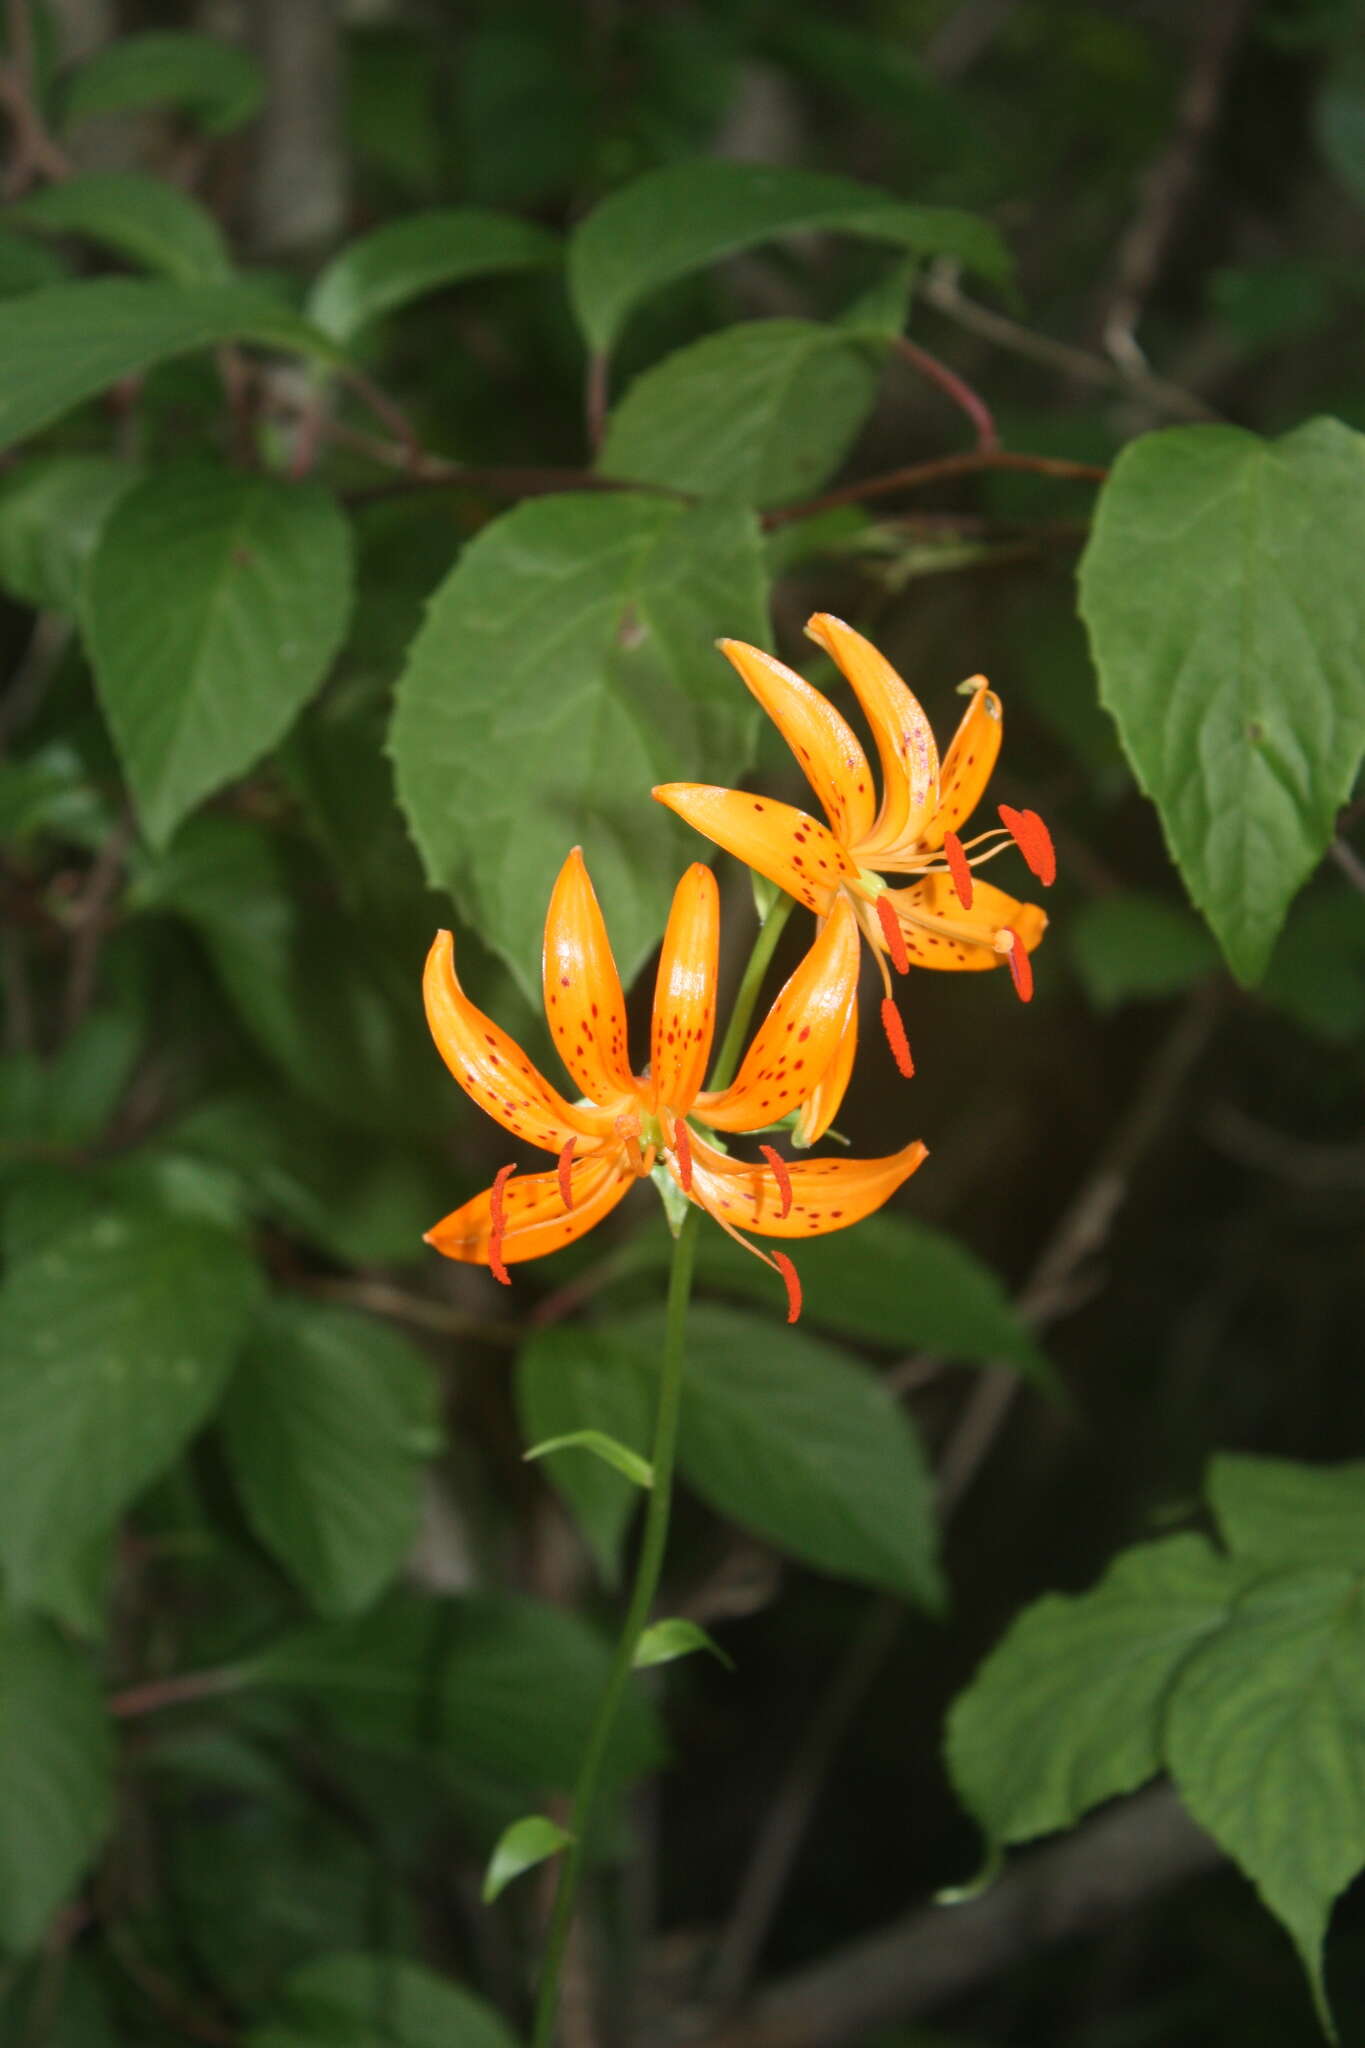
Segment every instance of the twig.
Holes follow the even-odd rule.
[[[1215,1104],[1202,1123],[1202,1134],[1223,1154],[1244,1166],[1266,1172],[1304,1191],[1317,1194],[1365,1191],[1365,1142],[1338,1144],[1308,1141],[1266,1126],[1231,1104]]]
[[[985,400],[961,377],[928,350],[904,335],[897,335],[894,345],[897,352],[950,399],[969,420],[975,430],[978,451],[991,451],[999,447],[999,437],[994,418]]]
[[[717,1957],[711,1989],[721,2004],[733,2001],[749,1981],[834,1756],[894,1645],[904,1610],[898,1602],[882,1595],[871,1603],[845,1657],[813,1713],[756,1840]],[[1206,989],[1191,998],[1156,1055],[1130,1109],[1061,1218],[1016,1303],[1020,1316],[1034,1327],[1044,1326],[1072,1304],[1078,1268],[1105,1242],[1138,1165],[1162,1131],[1187,1076],[1206,1045],[1215,1021],[1215,1005]],[[1002,1364],[984,1370],[940,1461],[936,1490],[939,1519],[945,1526],[959,1507],[1004,1424],[1021,1383],[1017,1373]],[[906,1363],[920,1375],[934,1362],[919,1353]]]
[[[1249,0],[1215,0],[1194,17],[1201,22],[1201,32],[1178,109],[1174,134],[1143,177],[1137,209],[1118,246],[1114,281],[1101,322],[1104,344],[1113,359],[1128,374],[1146,375],[1148,366],[1135,332],[1176,227],[1181,204],[1190,190],[1202,151],[1215,123],[1238,38],[1249,12]]]
[[[141,1683],[108,1696],[105,1703],[108,1714],[118,1719],[134,1719],[168,1708],[226,1694],[245,1684],[244,1674],[234,1666],[198,1672],[183,1673]]]
[[[605,432],[609,403],[609,360],[605,352],[596,351],[588,359],[585,386],[585,418],[589,445],[594,452],[600,448]]]
[[[939,258],[930,268],[921,287],[922,296],[938,311],[966,330],[1016,355],[1095,387],[1129,389],[1163,412],[1193,420],[1213,420],[1218,414],[1195,394],[1151,372],[1146,366],[1136,375],[1103,356],[1037,332],[963,295],[958,284],[959,266],[950,258]]]
[[[158,2013],[182,2034],[194,2040],[210,2044],[210,2048],[236,2048],[239,2038],[236,2029],[215,2017],[194,2007],[175,1984],[144,1955],[125,1923],[110,1922],[105,1930],[108,1947],[131,1981],[141,1990]]]
[[[0,104],[10,116],[14,131],[14,149],[0,189],[0,196],[9,201],[19,198],[39,176],[57,182],[73,176],[74,164],[48,131],[36,101],[33,34],[28,0],[6,0],[5,15],[9,56],[0,62]]]
[[[1333,840],[1328,849],[1329,855],[1354,888],[1365,895],[1365,862],[1345,840],[1339,837]]]
[[[851,504],[951,478],[1000,469],[1102,484],[1109,472],[1102,466],[1060,458],[1016,452],[998,448],[980,448],[970,452],[940,457],[850,484],[795,505],[778,508],[764,515],[763,525],[770,529]]]
[[[127,853],[133,837],[132,818],[126,814],[110,829],[90,868],[85,889],[69,914],[71,946],[61,1012],[61,1030],[64,1041],[75,1032],[88,1010],[94,993],[100,952],[111,922],[111,909],[121,881]]]
[[[1156,1785],[1102,1811],[1056,1842],[1017,1858],[989,1890],[960,1906],[921,1908],[774,1985],[729,2024],[700,2036],[695,2048],[843,2048],[876,2027],[913,2020],[995,1978],[1044,1946],[1092,1932],[1174,1887],[1219,1865],[1222,1852],[1188,1817],[1167,1785]]]
[[[310,1276],[296,1282],[301,1293],[351,1306],[443,1336],[464,1338],[504,1346],[515,1346],[522,1341],[526,1332],[516,1324],[479,1318],[458,1307],[404,1291],[383,1282]]]

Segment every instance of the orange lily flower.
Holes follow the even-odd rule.
[[[516,1166],[502,1168],[491,1187],[436,1224],[425,1240],[449,1258],[485,1265],[506,1284],[508,1264],[546,1254],[582,1236],[614,1208],[637,1179],[653,1174],[669,1197],[691,1199],[785,1278],[791,1321],[799,1311],[799,1288],[789,1259],[747,1243],[738,1226],[778,1239],[819,1235],[851,1224],[879,1207],[927,1156],[919,1142],[882,1159],[785,1162],[771,1145],[761,1146],[766,1164],[742,1162],[702,1136],[699,1126],[726,1133],[761,1130],[799,1111],[798,1134],[808,1144],[828,1127],[848,1076],[843,1051],[854,1029],[859,941],[849,906],[836,904],[810,950],[775,999],[731,1085],[713,1092],[702,1088],[714,1034],[720,905],[714,875],[700,862],[687,869],[675,893],[656,975],[649,1070],[637,1075],[628,1064],[624,995],[597,899],[579,849],[572,850],[555,883],[545,926],[543,981],[547,1019],[559,1053],[583,1098],[571,1104],[540,1074],[513,1039],[469,1001],[456,976],[452,935],[439,932],[425,964],[424,997],[433,1039],[455,1078],[474,1102],[515,1135],[558,1157],[554,1170],[514,1178]]]
[[[902,973],[911,965],[950,970],[987,969],[1008,962],[1020,1000],[1032,997],[1031,954],[1048,924],[1045,912],[975,878],[972,870],[1015,842],[1033,873],[1047,886],[1055,877],[1055,856],[1047,829],[1036,813],[999,806],[1001,825],[964,843],[957,834],[977,805],[999,753],[1002,730],[1001,701],[979,675],[961,687],[972,697],[942,764],[929,722],[906,683],[869,641],[832,614],[817,613],[807,622],[806,633],[830,654],[853,688],[872,729],[882,769],[882,801],[876,806],[869,762],[851,727],[823,694],[785,665],[749,644],[723,639],[718,645],[784,736],[825,809],[828,826],[794,806],[715,786],[675,782],[655,788],[654,797],[825,919],[840,901],[849,903],[879,962],[886,996],[882,1016],[902,1071],[913,1072],[883,955]],[[906,887],[888,887],[886,873],[915,877]]]

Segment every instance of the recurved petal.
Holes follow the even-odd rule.
[[[696,1102],[695,1115],[715,1129],[726,1131],[755,1130],[779,1120],[808,1099],[839,1056],[849,1018],[855,1009],[860,953],[858,926],[847,897],[841,895],[810,949],[777,996],[751,1044],[734,1082],[723,1090],[703,1094]]]
[[[579,847],[573,849],[563,864],[554,887],[546,919],[542,968],[546,1016],[562,1060],[583,1094],[595,1103],[608,1104],[634,1089],[628,1056],[623,992],[600,908]]]
[[[634,1180],[617,1147],[573,1160],[567,1174],[573,1203],[566,1205],[558,1171],[510,1177],[502,1186],[503,1227],[499,1250],[502,1262],[509,1264],[545,1255],[583,1236],[618,1204]],[[467,1263],[488,1264],[492,1224],[491,1188],[480,1193],[425,1233],[425,1241],[448,1258]]]
[[[871,829],[876,809],[870,768],[862,747],[849,725],[821,692],[772,656],[745,643],[724,639],[717,644],[782,733],[825,810],[834,835],[847,847],[864,839]]]
[[[665,1105],[677,1116],[686,1116],[706,1074],[714,1030],[719,938],[719,899],[715,877],[703,863],[692,863],[677,886],[663,940],[656,978],[651,1031],[651,1076],[653,1106]]]
[[[911,965],[946,970],[984,970],[1005,965],[1005,952],[995,950],[996,933],[1013,930],[1028,953],[1036,948],[1047,926],[1047,914],[1038,906],[1021,902],[975,876],[971,909],[963,909],[949,874],[933,872],[905,889],[887,892],[901,926]]]
[[[792,1238],[821,1235],[853,1224],[879,1208],[927,1157],[927,1148],[918,1141],[887,1157],[869,1160],[840,1158],[792,1161],[780,1177],[771,1167],[755,1165],[728,1157],[694,1137],[692,1141],[693,1196],[727,1225],[762,1236]],[[789,1185],[791,1201],[788,1209],[783,1181]]]
[[[944,759],[940,780],[940,799],[936,811],[925,820],[918,843],[925,851],[940,848],[948,831],[957,831],[975,810],[993,770],[1000,749],[1002,737],[1002,708],[999,698],[980,677],[974,693]]]
[[[596,1134],[610,1127],[610,1120],[570,1106],[532,1064],[515,1040],[464,996],[455,971],[453,937],[447,930],[438,933],[428,954],[422,986],[427,1018],[435,1043],[452,1074],[474,1103],[515,1135],[549,1151],[559,1151],[569,1139]]]
[[[937,806],[939,791],[939,758],[932,730],[917,699],[891,665],[872,643],[834,615],[817,613],[806,623],[806,633],[830,654],[855,691],[872,728],[883,771],[883,796],[870,841],[880,847],[891,847],[916,837]]]
[[[838,1112],[849,1082],[856,1052],[858,1033],[857,1000],[850,1005],[844,1030],[834,1057],[821,1080],[804,1105],[793,1132],[793,1145],[805,1150],[818,1141],[829,1128]]]
[[[857,869],[828,829],[807,813],[773,799],[711,785],[674,783],[655,787],[652,795],[707,837],[768,878],[820,916],[828,915],[841,881],[856,879]]]

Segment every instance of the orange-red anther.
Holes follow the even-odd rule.
[[[902,929],[892,906],[884,894],[879,894],[875,900],[875,909],[893,964],[898,972],[904,974],[909,970],[909,958]]]
[[[502,1284],[511,1285],[510,1278],[502,1258],[501,1251],[506,1225],[504,1190],[507,1182],[517,1171],[516,1162],[498,1169],[490,1193],[490,1233],[488,1251],[489,1268],[494,1278]]]
[[[793,1198],[791,1181],[787,1164],[774,1147],[768,1144],[761,1144],[759,1149],[771,1168],[778,1185],[780,1197],[779,1217],[784,1218],[790,1213]]]
[[[559,1152],[557,1167],[560,1192],[566,1209],[572,1209],[574,1205],[572,1188],[571,1171],[577,1138],[570,1137]]]
[[[674,1120],[673,1131],[674,1149],[680,1186],[685,1194],[692,1194],[693,1166],[689,1133],[684,1119],[679,1117]]]
[[[787,1323],[792,1324],[800,1318],[802,1305],[802,1291],[799,1276],[791,1259],[779,1251],[773,1250],[770,1255],[786,1286],[788,1303]]]
[[[903,1022],[892,998],[884,998],[881,1007],[881,1018],[887,1039],[899,1070],[905,1078],[913,1077],[915,1068]]]
[[[1043,820],[1034,810],[1018,810],[1005,804],[998,805],[998,815],[1019,849],[1032,873],[1046,886],[1051,886],[1056,877],[1056,856],[1051,836]]]
[[[1012,942],[1007,958],[1016,993],[1020,1001],[1027,1003],[1031,1000],[1033,993],[1033,977],[1030,959],[1017,933],[1008,928],[1008,934]]]
[[[951,830],[944,833],[943,849],[954,886],[961,906],[969,910],[972,906],[974,890],[971,871],[958,834]]]

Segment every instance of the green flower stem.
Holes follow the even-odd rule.
[[[664,1346],[658,1408],[651,1459],[654,1474],[630,1602],[578,1775],[570,1831],[573,1839],[564,1859],[556,1892],[537,2004],[532,2048],[550,2048],[556,2018],[560,1975],[582,1873],[588,1854],[594,1807],[609,1739],[632,1671],[636,1649],[656,1594],[668,1532],[685,1352],[685,1324],[695,1261],[696,1234],[702,1211],[689,1205],[674,1246],[667,1299]]]
[[[777,894],[762,923],[740,985],[709,1086],[713,1089],[725,1088],[733,1080],[763,979],[782,931],[793,907],[794,900],[784,892]]]
[[[601,1774],[612,1731],[633,1667],[636,1650],[656,1595],[668,1533],[685,1355],[685,1331],[702,1210],[690,1203],[674,1244],[666,1306],[665,1335],[658,1407],[651,1458],[653,1476],[631,1598],[608,1677],[589,1736],[575,1789],[569,1845],[559,1874],[537,2001],[532,2048],[550,2048],[557,2015],[561,1972],[590,1841]],[[760,928],[733,1007],[711,1085],[722,1088],[732,1081],[765,973],[793,903],[784,893],[775,899]]]

